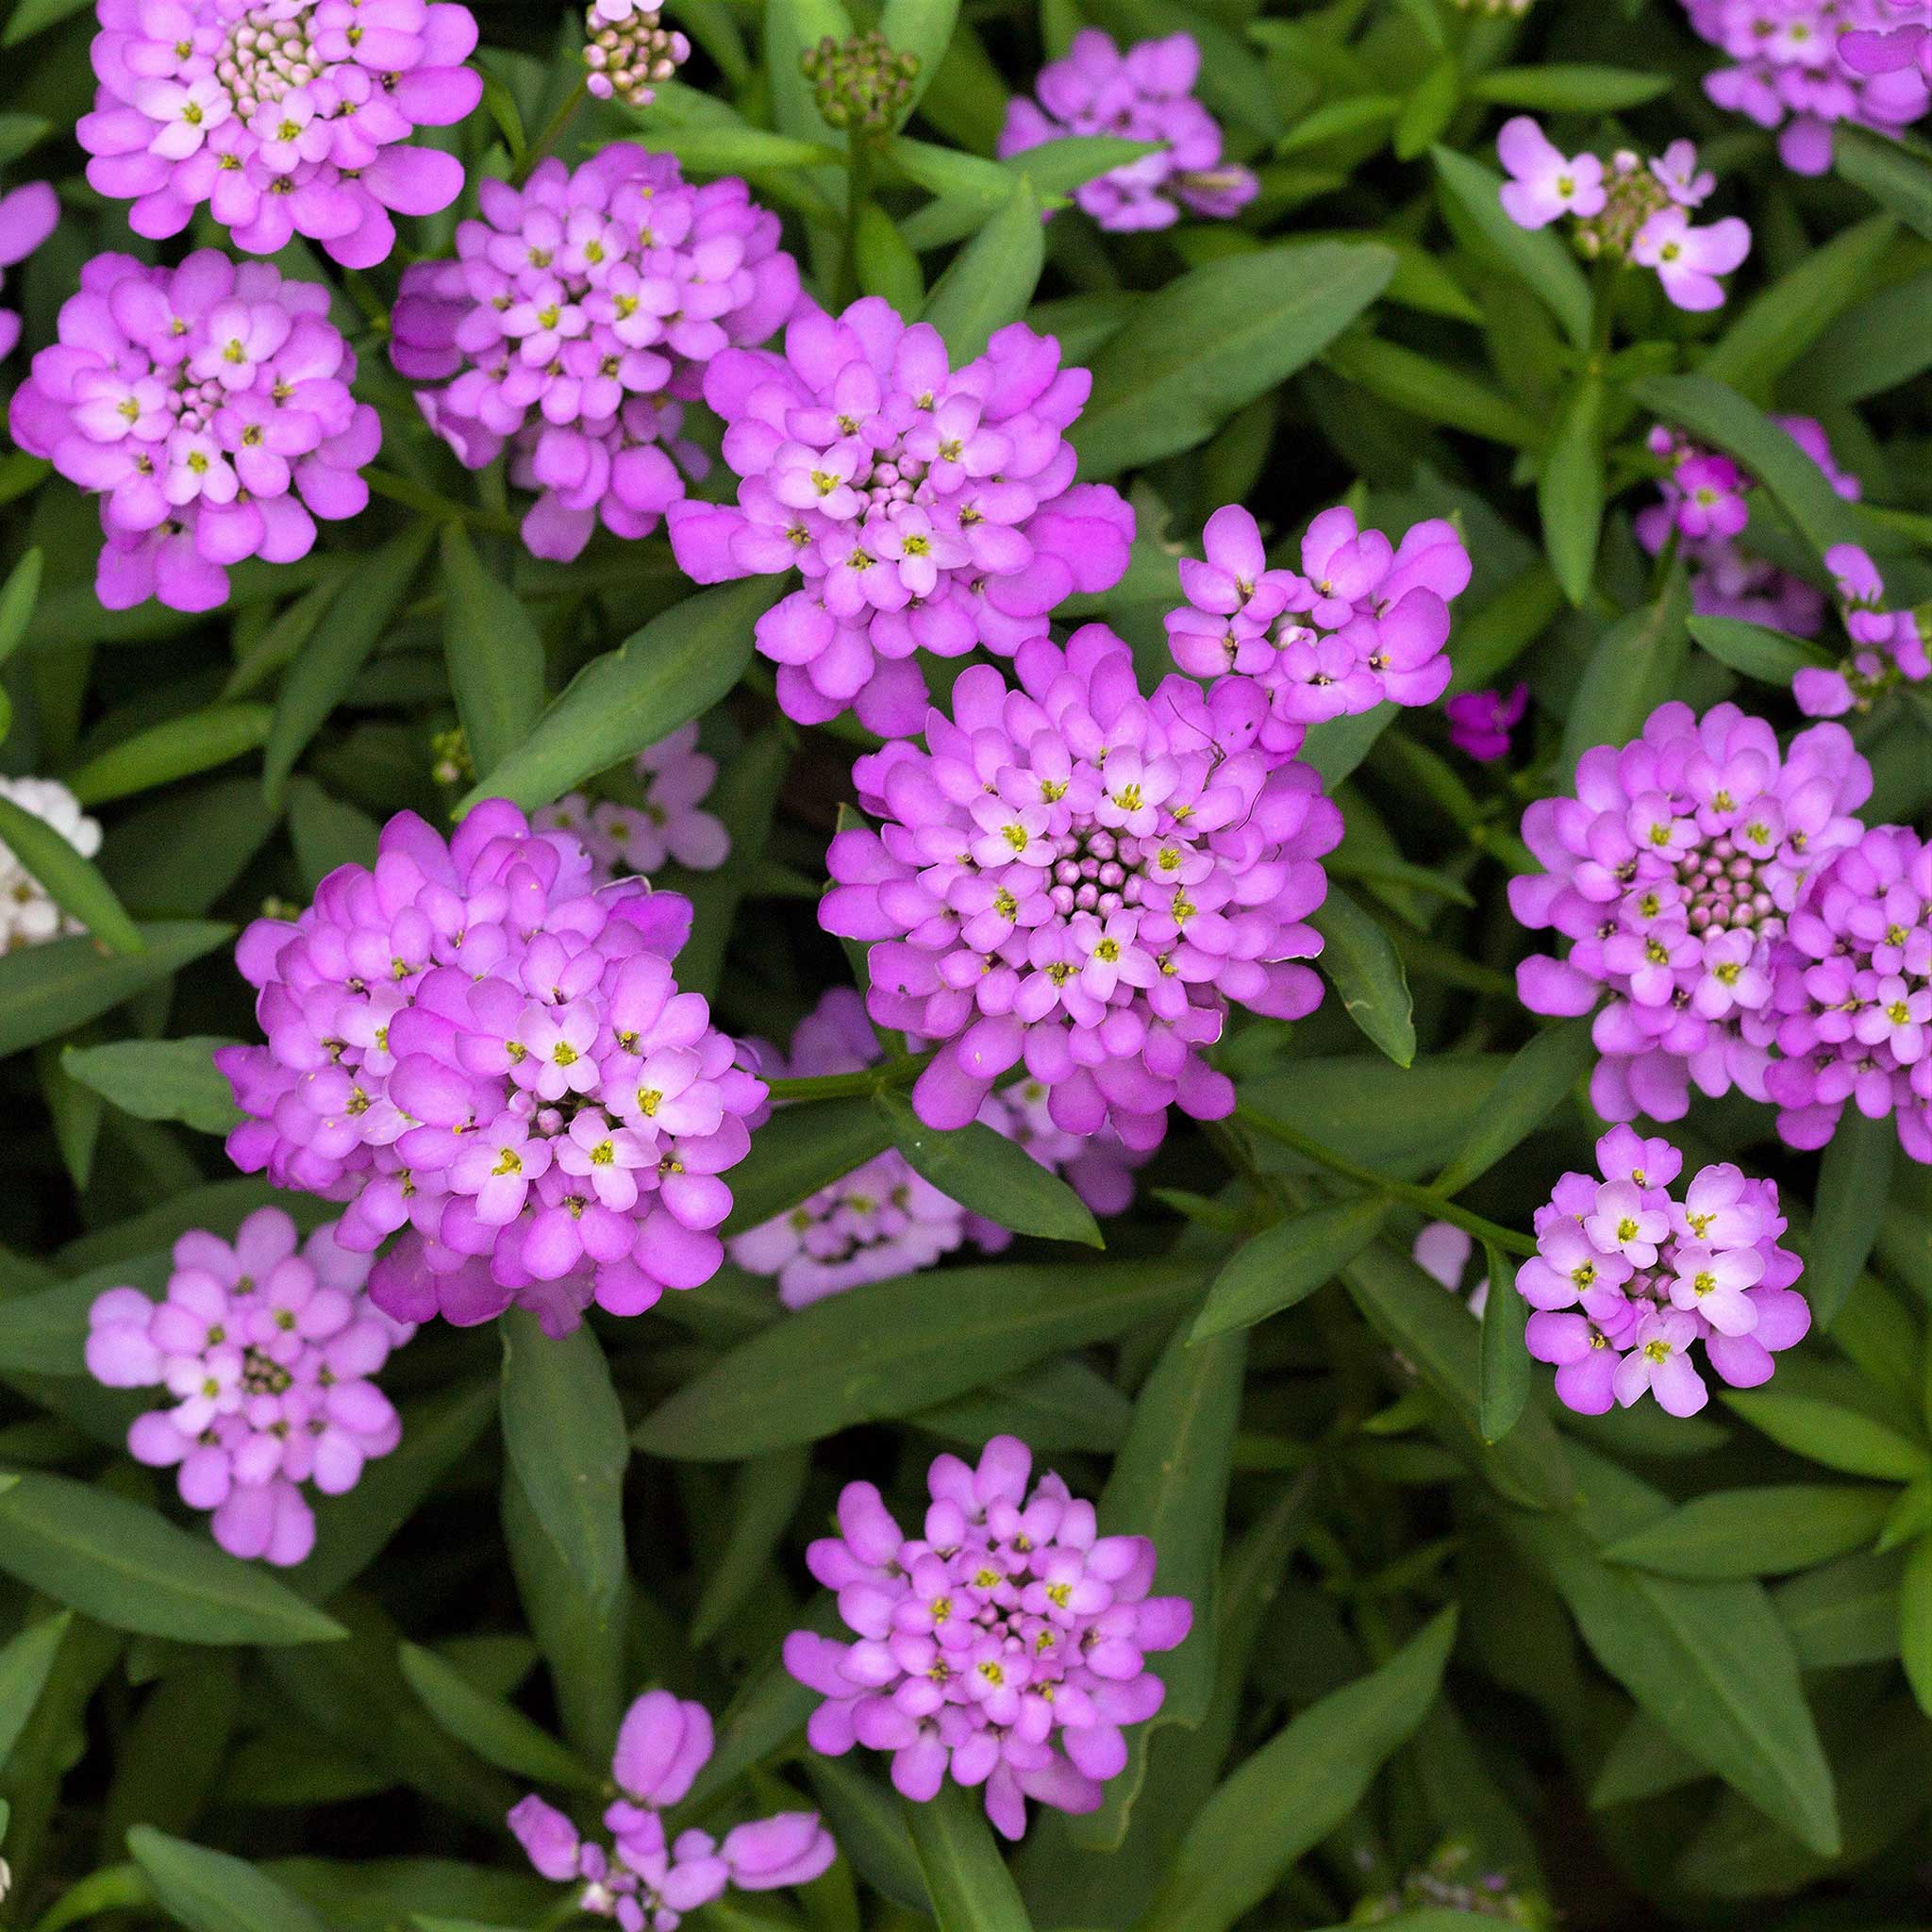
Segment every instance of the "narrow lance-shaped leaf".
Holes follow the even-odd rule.
[[[1897,1491],[1883,1487],[1805,1483],[1729,1490],[1692,1498],[1667,1515],[1606,1546],[1603,1555],[1607,1561],[1690,1579],[1730,1580],[1786,1574],[1808,1568],[1869,1545],[1885,1522]]]
[[[0,955],[0,1058],[66,1032],[106,1012],[146,987],[168,977],[232,937],[233,928],[224,924],[191,921],[142,924],[139,929],[144,943],[139,954],[106,957],[90,938],[69,938]]]
[[[1535,1131],[1572,1089],[1596,1058],[1587,1020],[1551,1025],[1537,1034],[1511,1060],[1493,1089],[1463,1144],[1432,1185],[1443,1196],[1453,1196],[1488,1171]]]
[[[1598,743],[1620,744],[1638,735],[1648,713],[1674,691],[1688,647],[1687,622],[1690,608],[1689,574],[1681,558],[1673,565],[1657,601],[1630,611],[1606,630],[1591,654],[1567,716],[1561,756],[1562,768],[1570,771],[1584,751]]]
[[[1486,165],[1440,145],[1430,152],[1444,190],[1494,255],[1546,303],[1576,347],[1587,347],[1591,339],[1594,307],[1589,284],[1576,261],[1552,229],[1524,230],[1509,218],[1499,200],[1504,180]]]
[[[1870,1256],[1885,1208],[1897,1136],[1890,1116],[1871,1121],[1855,1106],[1848,1104],[1821,1162],[1812,1228],[1804,1247],[1806,1270],[1803,1285],[1819,1326],[1829,1329]]]
[[[477,774],[491,774],[530,733],[544,706],[543,651],[534,622],[508,586],[485,570],[461,525],[452,522],[445,526],[440,542],[444,588],[443,649],[458,713]]]
[[[1477,1426],[1486,1443],[1498,1443],[1513,1430],[1527,1406],[1533,1380],[1533,1366],[1524,1342],[1528,1307],[1515,1289],[1515,1263],[1492,1244],[1484,1244],[1489,1285],[1481,1317]]]
[[[1557,418],[1539,482],[1538,496],[1546,553],[1571,604],[1584,605],[1591,591],[1605,508],[1606,481],[1601,432],[1606,390],[1601,376],[1587,373],[1576,382]]]
[[[1406,1068],[1413,1063],[1416,1046],[1411,997],[1401,960],[1384,929],[1347,893],[1333,890],[1310,921],[1325,941],[1319,963],[1352,1022],[1396,1064]]]
[[[1745,620],[1693,614],[1688,621],[1689,633],[1701,647],[1729,668],[1756,681],[1788,690],[1798,670],[1829,666],[1833,656],[1817,644]]]
[[[1907,1553],[1899,1592],[1899,1647],[1907,1676],[1922,1711],[1932,1718],[1932,1533],[1920,1537]]]
[[[947,268],[928,296],[923,317],[941,333],[955,368],[982,354],[991,334],[1023,316],[1033,296],[1044,262],[1044,232],[1039,199],[1029,179],[1022,177],[1013,187],[1006,205],[991,217]]]
[[[58,906],[102,944],[122,955],[141,955],[147,945],[141,929],[131,919],[100,872],[54,825],[0,793],[0,841]]]
[[[326,1932],[325,1922],[303,1900],[245,1860],[164,1834],[146,1825],[136,1825],[128,1834],[128,1847],[164,1910],[189,1932]]]
[[[487,1761],[520,1776],[578,1791],[601,1791],[604,1781],[521,1711],[480,1690],[439,1653],[407,1642],[399,1646],[398,1660],[403,1674],[432,1717],[445,1732]]]
[[[1886,139],[1858,127],[1844,125],[1834,128],[1834,153],[1837,171],[1910,225],[1920,235],[1932,240],[1932,160],[1897,139]]]
[[[947,1779],[932,1801],[905,1807],[916,1856],[939,1932],[1031,1932],[1031,1923],[985,1816],[980,1795]]]
[[[207,1134],[226,1134],[241,1119],[227,1080],[213,1064],[212,1053],[230,1042],[219,1037],[193,1037],[175,1040],[117,1041],[91,1047],[66,1047],[60,1060],[66,1074],[136,1117],[146,1120],[177,1121]]]
[[[1241,1243],[1215,1277],[1204,1307],[1193,1324],[1190,1340],[1197,1343],[1231,1329],[1245,1327],[1293,1306],[1330,1280],[1374,1239],[1387,1216],[1390,1203],[1375,1196],[1363,1197],[1323,1205],[1289,1216]]]
[[[820,1190],[874,1158],[893,1142],[892,1124],[870,1097],[860,1095],[787,1103],[754,1138],[749,1155],[727,1175],[735,1205],[723,1231],[728,1236],[757,1227],[801,1204]]]
[[[84,806],[92,806],[151,790],[246,756],[267,742],[275,714],[266,704],[220,704],[156,724],[99,753],[68,775],[67,782]]]
[[[8,1760],[42,1693],[73,1618],[70,1612],[62,1611],[25,1627],[0,1650],[0,1772],[4,1772]]]

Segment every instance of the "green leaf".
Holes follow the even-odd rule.
[[[1907,381],[1932,366],[1932,270],[1924,270],[1906,281],[1877,290],[1838,317],[1804,361],[1780,383],[1780,394],[1797,407],[1818,411],[1865,400]]]
[[[700,175],[749,174],[763,171],[785,172],[841,164],[840,151],[818,141],[801,139],[737,122],[708,122],[675,127],[646,118],[632,138],[650,150],[675,155],[683,169]]]
[[[1445,132],[1460,102],[1462,76],[1460,66],[1453,56],[1445,55],[1430,68],[1407,98],[1394,126],[1392,145],[1397,160],[1410,161],[1424,154]]]
[[[1897,1135],[1890,1116],[1872,1121],[1856,1107],[1847,1107],[1822,1158],[1810,1232],[1803,1246],[1806,1264],[1805,1291],[1819,1326],[1829,1329],[1870,1257],[1885,1208]]]
[[[955,368],[982,355],[992,333],[1022,317],[1032,300],[1044,261],[1044,230],[1039,199],[1029,180],[1023,177],[1015,184],[1005,206],[991,217],[944,272],[926,299],[923,319],[941,331]]]
[[[512,1307],[499,1320],[503,1337],[502,1412],[506,1450],[535,1514],[590,1602],[614,1606],[625,1580],[623,1484],[629,1450],[623,1413],[601,1347],[588,1324],[559,1337],[547,1336],[529,1311]]]
[[[1019,1371],[1034,1361],[1124,1333],[1142,1323],[1172,1317],[1201,1289],[1200,1268],[1183,1261],[1139,1260],[1132,1263],[1094,1262],[1074,1271],[1059,1263],[1008,1263],[948,1269],[944,1295],[934,1295],[929,1276],[914,1275],[875,1284],[812,1305],[740,1344],[656,1408],[633,1435],[638,1446],[653,1456],[701,1460],[736,1460],[791,1444],[815,1441],[856,1424],[911,1413]]]
[[[1486,1443],[1499,1443],[1513,1430],[1528,1405],[1534,1376],[1525,1343],[1527,1306],[1514,1289],[1515,1267],[1494,1244],[1485,1243],[1489,1289],[1481,1316],[1477,1427]]]
[[[1602,525],[1607,490],[1601,429],[1606,392],[1602,377],[1586,373],[1572,390],[1558,414],[1538,483],[1539,508],[1547,556],[1570,603],[1581,607],[1590,596]]]
[[[77,12],[88,4],[88,0],[20,0],[0,34],[0,45],[12,46]]]
[[[1726,385],[1701,375],[1644,376],[1629,385],[1629,393],[1639,405],[1733,457],[1761,483],[1820,556],[1834,544],[1861,541],[1861,526],[1821,471],[1782,427]]]
[[[263,790],[270,807],[279,811],[291,774],[308,744],[341,700],[380,640],[420,570],[435,534],[435,524],[419,518],[371,556],[356,576],[353,591],[341,595],[328,622],[308,637],[282,682],[264,751]]]
[[[939,1932],[1030,1932],[1031,1923],[988,1823],[980,1794],[946,1780],[932,1802],[904,1806],[917,1860]]]
[[[892,1124],[869,1096],[852,1096],[785,1104],[754,1137],[749,1155],[729,1175],[735,1206],[723,1229],[725,1236],[744,1232],[799,1206],[823,1188],[868,1161],[892,1144]]]
[[[693,1645],[708,1644],[736,1611],[744,1606],[760,1587],[797,1510],[810,1472],[809,1451],[802,1445],[772,1452],[742,1464],[734,1479],[729,1527],[691,1617],[691,1635]]]
[[[234,928],[215,923],[188,921],[142,924],[138,929],[144,943],[138,955],[105,957],[89,937],[68,938],[0,955],[0,1058],[32,1046],[103,1014],[143,989],[170,976],[231,939]]]
[[[356,808],[330,795],[318,782],[300,774],[290,783],[288,809],[289,829],[300,873],[310,894],[329,874],[343,864],[355,863],[373,868],[378,854],[379,829],[373,819]]]
[[[1389,1212],[1387,1200],[1366,1196],[1322,1205],[1284,1219],[1243,1242],[1217,1274],[1189,1339],[1195,1344],[1233,1329],[1241,1329],[1293,1306],[1330,1280],[1374,1239]]]
[[[1907,1554],[1899,1594],[1899,1635],[1900,1654],[1906,1674],[1922,1712],[1932,1718],[1932,1535],[1921,1537]]]
[[[1565,768],[1572,768],[1584,752],[1596,744],[1620,744],[1638,735],[1648,713],[1675,690],[1688,649],[1690,594],[1689,575],[1681,558],[1673,564],[1658,600],[1626,613],[1605,631],[1594,646],[1566,716],[1561,756]]]
[[[126,912],[103,875],[53,824],[0,793],[0,841],[67,915],[84,926],[91,938],[123,957],[141,955],[146,948],[142,930]],[[68,943],[90,944],[84,940]]]
[[[1922,149],[1902,141],[1883,138],[1857,127],[1834,128],[1834,151],[1836,171],[1911,225],[1921,235],[1932,240],[1932,159]]]
[[[1685,1579],[1729,1580],[1792,1573],[1850,1553],[1872,1542],[1888,1515],[1896,1491],[1877,1487],[1814,1484],[1788,1484],[1725,1491],[1692,1498],[1664,1517],[1604,1547],[1605,1560]]]
[[[1575,346],[1587,348],[1591,340],[1594,307],[1590,286],[1574,258],[1552,230],[1523,230],[1505,213],[1500,199],[1503,178],[1483,164],[1440,145],[1430,152],[1445,192],[1483,240],[1491,254],[1550,308]]]
[[[196,1643],[302,1644],[341,1637],[342,1628],[272,1577],[169,1523],[151,1509],[67,1477],[29,1471],[0,1498],[0,1569],[110,1627]]]
[[[1812,1570],[1774,1588],[1772,1602],[1803,1670],[1818,1670],[1890,1660],[1898,1656],[1897,1607],[1902,1557],[1896,1553],[1890,1556],[1857,1555]]]
[[[1094,361],[1092,396],[1069,434],[1080,455],[1082,476],[1098,479],[1192,447],[1207,440],[1227,418],[1318,356],[1385,288],[1395,267],[1394,254],[1373,244],[1322,243],[1265,247],[1194,268],[1144,299],[1125,326],[1104,345]]]
[[[1750,1391],[1724,1391],[1723,1400],[1748,1422],[1790,1453],[1843,1474],[1881,1480],[1908,1482],[1932,1472],[1932,1448],[1905,1435],[1875,1417],[1821,1396],[1793,1393],[1769,1388]]]
[[[1455,367],[1391,341],[1363,333],[1349,333],[1331,345],[1322,359],[1339,375],[1398,409],[1515,448],[1529,448],[1541,441],[1541,425],[1525,409],[1492,386]]]
[[[0,1773],[4,1773],[8,1758],[37,1704],[72,1621],[72,1613],[64,1610],[26,1626],[0,1650]]]
[[[25,638],[32,617],[43,575],[43,554],[38,546],[26,550],[0,588],[0,663],[4,663]]]
[[[889,44],[897,52],[916,54],[919,64],[911,82],[905,112],[908,115],[938,74],[955,31],[960,0],[887,0],[879,18],[879,27]]]
[[[1277,154],[1287,156],[1367,131],[1385,122],[1393,123],[1400,115],[1405,105],[1398,95],[1361,92],[1323,103],[1302,118],[1277,145]]]
[[[192,1037],[175,1040],[118,1041],[92,1047],[67,1046],[60,1060],[66,1074],[135,1117],[145,1120],[178,1121],[204,1133],[225,1134],[242,1119],[227,1081],[212,1061],[213,1051],[231,1042],[217,1037]]]
[[[1412,1003],[1404,968],[1386,932],[1345,892],[1331,889],[1324,903],[1308,920],[1325,940],[1319,963],[1353,1023],[1391,1059],[1405,1069],[1413,1063],[1416,1047]]]
[[[893,1142],[914,1171],[961,1207],[1015,1232],[1101,1248],[1106,1245],[1091,1213],[1070,1186],[1033,1158],[1024,1147],[976,1120],[957,1130],[937,1131],[921,1121],[902,1091],[883,1091],[876,1101],[889,1124]]]
[[[604,1781],[517,1708],[479,1690],[441,1654],[406,1641],[399,1646],[398,1658],[402,1674],[437,1724],[450,1736],[492,1765],[537,1782],[590,1793],[601,1792]]]
[[[1708,654],[1729,668],[1753,680],[1788,690],[1797,671],[1809,667],[1825,667],[1834,661],[1830,654],[1814,643],[1748,621],[1693,614],[1687,622],[1690,634]]]
[[[1491,1168],[1535,1132],[1594,1063],[1596,1055],[1587,1018],[1552,1024],[1534,1036],[1509,1061],[1461,1146],[1432,1184],[1434,1191],[1452,1198]]]
[[[221,704],[156,724],[102,751],[68,775],[66,781],[84,806],[92,806],[153,789],[242,758],[267,742],[274,714],[266,704]]]
[[[856,266],[862,294],[882,296],[900,314],[916,314],[925,306],[925,282],[917,256],[904,239],[900,225],[874,202],[868,200],[860,208],[854,243]]]
[[[190,1932],[328,1932],[325,1921],[307,1904],[249,1862],[164,1834],[146,1825],[137,1825],[128,1832],[127,1847],[149,1882],[161,1907]]]
[[[1471,79],[1468,92],[1475,98],[1500,106],[1549,112],[1611,113],[1641,106],[1666,93],[1672,85],[1671,76],[1606,65],[1549,63],[1529,66],[1494,68]]]
[[[1457,1611],[1441,1612],[1382,1668],[1319,1700],[1241,1764],[1207,1801],[1189,1827],[1139,1932],[1224,1932],[1265,1899],[1301,1857],[1341,1824],[1365,1797],[1382,1765],[1412,1736],[1435,1703],[1456,1633]]]
[[[459,815],[486,797],[502,796],[527,808],[553,801],[587,776],[625,760],[709,709],[731,690],[752,658],[754,623],[778,596],[782,584],[768,577],[754,577],[697,591],[651,620],[615,649],[591,660],[550,705],[522,744],[459,804]]]
[[[451,521],[441,536],[441,575],[445,591],[442,640],[450,684],[476,773],[490,774],[529,736],[544,708],[544,655],[535,624],[507,582],[485,570],[463,526]]]
[[[1893,1493],[1893,1502],[1880,1531],[1876,1546],[1880,1553],[1888,1552],[1924,1534],[1932,1534],[1932,1472],[1913,1479],[1904,1490]]]

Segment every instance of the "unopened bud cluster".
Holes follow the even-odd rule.
[[[912,85],[922,66],[917,53],[895,51],[877,29],[839,42],[827,35],[800,57],[803,75],[813,84],[817,110],[827,125],[837,129],[885,130],[895,126],[910,104]]]
[[[432,778],[439,786],[452,787],[460,783],[473,782],[476,774],[465,732],[459,726],[432,733],[429,742]]]
[[[691,55],[691,44],[685,34],[661,25],[661,8],[633,4],[633,0],[592,0],[586,13],[587,40],[583,56],[590,71],[585,84],[591,96],[606,100],[615,98],[639,108],[654,101],[656,86],[671,78]]]
[[[1535,0],[1453,0],[1458,10],[1485,16],[1521,18],[1528,12]]]

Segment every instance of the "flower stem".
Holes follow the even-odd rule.
[[[872,1095],[912,1083],[934,1056],[932,1051],[901,1058],[872,1067],[845,1073],[772,1079],[767,1082],[773,1101],[793,1101]]]
[[[491,510],[459,503],[420,483],[372,468],[362,473],[366,484],[376,494],[441,520],[461,522],[492,533],[513,537],[520,535],[521,526],[517,519],[508,512]]]
[[[859,222],[871,192],[872,167],[871,141],[865,131],[856,126],[848,131],[848,187],[845,226],[839,271],[838,306],[841,309],[858,297],[860,287],[857,252]]]

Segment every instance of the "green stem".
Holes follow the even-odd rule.
[[[422,484],[382,471],[366,469],[362,475],[372,492],[440,519],[462,522],[494,534],[516,537],[521,533],[520,521],[507,512],[487,510],[457,502]]]
[[[539,133],[535,141],[527,146],[512,178],[512,186],[521,187],[534,169],[558,139],[580,105],[588,98],[587,80],[580,80]]]
[[[854,126],[848,133],[848,189],[843,240],[839,271],[839,306],[841,309],[858,297],[860,287],[857,255],[859,220],[871,193],[872,156],[870,140],[863,130]]]
[[[1257,1131],[1308,1160],[1363,1187],[1419,1208],[1432,1218],[1445,1221],[1505,1251],[1527,1257],[1538,1252],[1535,1241],[1458,1207],[1429,1189],[1378,1174],[1337,1153],[1280,1120],[1241,1102],[1237,1108],[1236,1117]]]
[[[931,1051],[853,1072],[768,1080],[771,1098],[775,1101],[794,1101],[871,1095],[911,1084],[934,1056]]]

